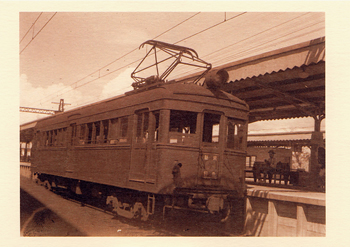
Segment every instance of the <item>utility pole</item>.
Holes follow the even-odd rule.
[[[50,102],[54,104],[59,104],[58,113],[59,112],[64,112],[64,105],[72,105],[68,103],[64,103],[64,99],[60,99],[60,102],[59,103],[57,102]]]

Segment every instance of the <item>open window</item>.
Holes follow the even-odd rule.
[[[204,113],[204,117],[203,132],[202,141],[208,143],[218,143],[219,141],[219,136],[220,122],[221,116],[220,114],[208,113]]]
[[[184,111],[171,110],[170,117],[170,123],[169,130],[170,132],[174,132],[188,134],[194,134],[196,133],[197,113],[194,112]]]
[[[123,142],[127,142],[128,140],[128,124],[129,120],[128,117],[124,117],[120,119],[120,140],[118,141]]]
[[[103,144],[107,143],[109,128],[109,120],[105,120],[101,121],[102,125],[101,130],[101,145],[103,142]]]
[[[109,126],[107,130],[107,120],[104,122],[103,120],[103,131],[105,137],[106,135],[108,139],[107,143],[112,144],[124,143],[128,141],[128,126],[129,118],[127,117],[123,117],[119,118],[114,118],[110,120],[109,121]]]
[[[172,110],[170,112],[169,137],[170,136],[169,142],[172,144],[179,143],[185,144],[189,144],[194,140],[196,132],[197,120],[197,115],[199,115],[195,112]]]
[[[145,143],[148,141],[149,135],[148,129],[149,125],[149,112],[141,112],[137,113],[137,121],[136,138],[136,142],[139,143]]]
[[[154,133],[154,140],[152,141],[157,142],[159,141],[159,126],[160,112],[158,111],[154,111],[156,112],[152,112],[155,122]]]
[[[90,144],[91,144],[93,140],[93,123],[88,123],[87,126],[87,130],[86,128],[87,134],[87,142],[85,143]]]
[[[245,133],[244,128],[245,130],[245,122],[241,120],[230,118],[228,118],[227,125],[227,148],[240,150],[244,150],[243,143],[243,141],[245,137]]]

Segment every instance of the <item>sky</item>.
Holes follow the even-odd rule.
[[[138,48],[143,42],[153,39],[194,49],[202,60],[210,63],[214,67],[284,47],[325,36],[325,12],[319,12],[20,12],[19,17],[20,85],[20,106],[57,110],[59,105],[51,103],[64,99],[69,105],[64,106],[67,110],[118,95],[131,90],[132,79],[130,75],[150,47]],[[250,132],[304,131],[313,129],[313,119],[304,118],[279,121],[265,121],[251,124],[249,128]],[[48,115],[20,112],[20,124],[42,118]],[[172,75],[174,79],[193,73],[193,69],[175,71]]]

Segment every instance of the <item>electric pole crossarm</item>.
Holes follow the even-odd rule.
[[[20,107],[20,111],[23,112],[37,113],[42,114],[47,114],[52,115],[57,114],[55,113],[59,111],[49,110],[35,108],[25,107]]]

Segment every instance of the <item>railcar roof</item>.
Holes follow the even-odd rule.
[[[20,126],[27,126],[32,123],[49,122],[55,122],[60,119],[62,121],[67,120],[70,116],[74,116],[76,114],[80,114],[85,115],[86,112],[92,113],[91,111],[97,112],[114,107],[128,107],[136,104],[140,104],[163,99],[170,99],[178,97],[185,99],[188,97],[204,96],[209,101],[223,100],[236,103],[248,111],[248,105],[243,101],[229,93],[219,90],[210,90],[204,87],[194,84],[172,83],[164,83],[155,88],[147,90],[136,90],[128,92],[122,95],[117,96],[87,105],[83,106],[61,113],[28,123],[24,124]]]

